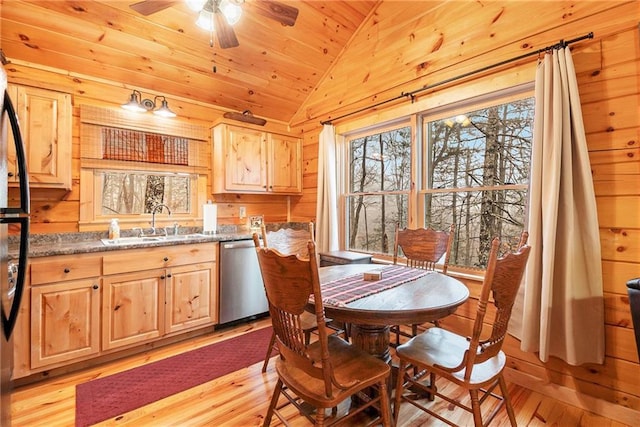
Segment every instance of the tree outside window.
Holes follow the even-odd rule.
[[[466,114],[425,123],[426,175],[423,197],[425,208],[424,223],[438,229],[447,229],[452,222],[456,224],[456,234],[450,262],[454,265],[485,268],[492,239],[497,237],[509,246],[515,246],[526,223],[526,208],[534,111],[533,98],[527,98],[470,112]]]
[[[406,223],[411,175],[411,127],[404,126],[382,132],[353,139],[348,141],[349,153],[349,188],[346,196],[347,208],[347,245],[349,249],[375,253],[391,254],[393,250],[393,236],[396,223]]]

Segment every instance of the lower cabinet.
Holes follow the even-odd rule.
[[[162,306],[165,274],[163,270],[156,270],[105,277],[104,279],[102,328],[103,334],[103,349],[106,350],[143,342],[164,336],[164,327],[162,316]]]
[[[14,374],[16,378],[86,360],[145,343],[218,323],[217,300],[218,291],[216,261],[217,243],[204,243],[103,252],[99,255],[87,254],[35,258],[30,261],[30,273],[27,288],[30,304],[29,322],[21,321],[20,336],[15,337],[20,367]]]
[[[99,279],[94,278],[33,287],[31,294],[31,369],[71,360],[96,355],[100,352],[100,292]]]
[[[167,272],[167,282],[165,288],[166,295],[165,300],[165,332],[169,334],[178,332],[202,325],[217,323],[217,311],[216,296],[213,292],[217,289],[209,285],[216,282],[215,264],[210,262],[174,268]]]

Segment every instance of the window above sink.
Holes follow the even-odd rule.
[[[210,172],[207,152],[209,140],[208,128],[200,125],[177,120],[159,121],[148,117],[132,116],[121,111],[86,105],[80,107],[81,123],[80,212],[79,231],[97,231],[106,230],[111,219],[118,218],[122,229],[126,230],[135,227],[147,229],[151,226],[153,208],[161,204],[169,208],[155,212],[156,227],[172,226],[176,221],[180,227],[202,226],[202,206],[209,197],[207,179]]]

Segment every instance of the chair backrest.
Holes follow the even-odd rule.
[[[407,229],[401,229],[396,224],[393,263],[397,263],[399,253],[400,249],[406,258],[406,264],[411,267],[431,270],[435,270],[437,263],[444,257],[442,268],[443,273],[447,272],[455,229],[455,225],[451,224],[449,231],[438,231],[431,228]]]
[[[265,223],[262,225],[261,230],[263,246],[277,250],[282,254],[298,254],[308,258],[308,249],[307,244],[309,240],[314,241],[314,233],[313,222],[309,222],[307,229],[281,228],[274,231],[267,231]]]
[[[268,247],[260,247],[258,236],[255,232],[253,238],[269,305],[269,309],[281,359],[288,365],[302,370],[311,376],[324,380],[326,396],[331,397],[333,393],[333,387],[345,387],[335,379],[329,358],[328,337],[321,294],[315,245],[311,239],[307,241],[308,258],[295,255],[284,255]],[[313,297],[321,351],[312,355],[305,344],[305,333],[302,327],[301,316],[312,295]]]
[[[522,235],[516,251],[508,253],[502,257],[498,258],[500,242],[496,237],[492,242],[487,268],[477,306],[477,311],[469,348],[462,363],[459,368],[466,368],[465,377],[470,379],[473,365],[481,363],[498,354],[502,347],[506,334],[512,310],[525,269],[531,247],[526,244],[529,234],[525,231]],[[496,308],[490,336],[486,339],[481,339],[482,331],[490,295]]]

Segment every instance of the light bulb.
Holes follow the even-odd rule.
[[[229,25],[233,25],[238,22],[242,14],[242,8],[238,5],[228,0],[222,0],[219,5],[219,8],[225,17]]]
[[[203,9],[199,14],[196,24],[199,27],[207,31],[214,31],[213,14],[212,12],[207,11]]]
[[[208,0],[185,0],[186,3],[189,8],[194,11],[199,12],[203,7],[207,1]]]

